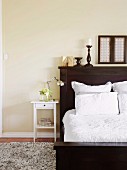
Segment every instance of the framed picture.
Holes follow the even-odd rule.
[[[72,56],[62,56],[62,66],[73,66],[74,64],[74,57]]]
[[[122,64],[127,63],[127,36],[111,36],[106,35],[102,36],[98,36],[98,63],[105,64],[109,63],[112,64]]]

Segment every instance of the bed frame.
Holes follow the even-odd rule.
[[[72,142],[73,143],[64,142],[64,130],[62,120],[64,115],[67,110],[74,108],[75,103],[74,102],[74,93],[71,87],[71,81],[77,81],[92,85],[104,84],[109,81],[114,82],[123,81],[127,80],[127,67],[94,67],[90,68],[82,67],[59,67],[60,71],[60,78],[65,84],[64,86],[60,88],[60,142],[55,143],[54,149],[56,150],[56,169],[59,170],[111,170],[127,170],[127,143],[88,143],[82,142],[78,143]]]

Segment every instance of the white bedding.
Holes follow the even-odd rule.
[[[65,129],[64,141],[67,142],[127,142],[127,115],[123,114],[119,115],[91,115],[85,115],[87,116],[81,115],[76,115],[74,108],[73,110],[69,110],[65,115],[63,119],[63,121]]]

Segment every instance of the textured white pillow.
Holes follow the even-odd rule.
[[[85,83],[81,83],[74,81],[72,81],[71,84],[74,91],[77,96],[77,94],[88,93],[97,93],[110,92],[112,87],[112,83],[110,82],[108,82],[104,85],[94,85],[94,86],[83,84]]]
[[[119,94],[118,95],[118,99],[119,105],[120,115],[122,113],[123,115],[123,113],[126,114],[127,114],[127,93],[121,93]]]
[[[120,93],[123,92],[121,93],[126,92],[127,92],[127,81],[121,81],[123,82],[119,82],[113,83],[113,91],[115,91]]]
[[[75,100],[75,102],[76,114],[85,115],[96,115],[100,114],[103,115],[101,114],[105,115],[103,114],[110,115],[115,115],[119,114],[118,106],[117,93],[118,92],[112,92],[108,93],[98,93],[84,94],[76,95]]]

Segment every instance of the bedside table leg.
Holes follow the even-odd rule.
[[[34,143],[37,137],[37,131],[35,127],[34,130]]]
[[[54,142],[56,142],[56,129],[54,129]]]
[[[56,142],[56,104],[54,104],[54,142]]]
[[[37,132],[36,128],[37,122],[37,111],[34,103],[34,143],[36,138],[37,138]]]
[[[35,128],[34,135],[34,141],[35,143],[37,136],[37,132]]]

